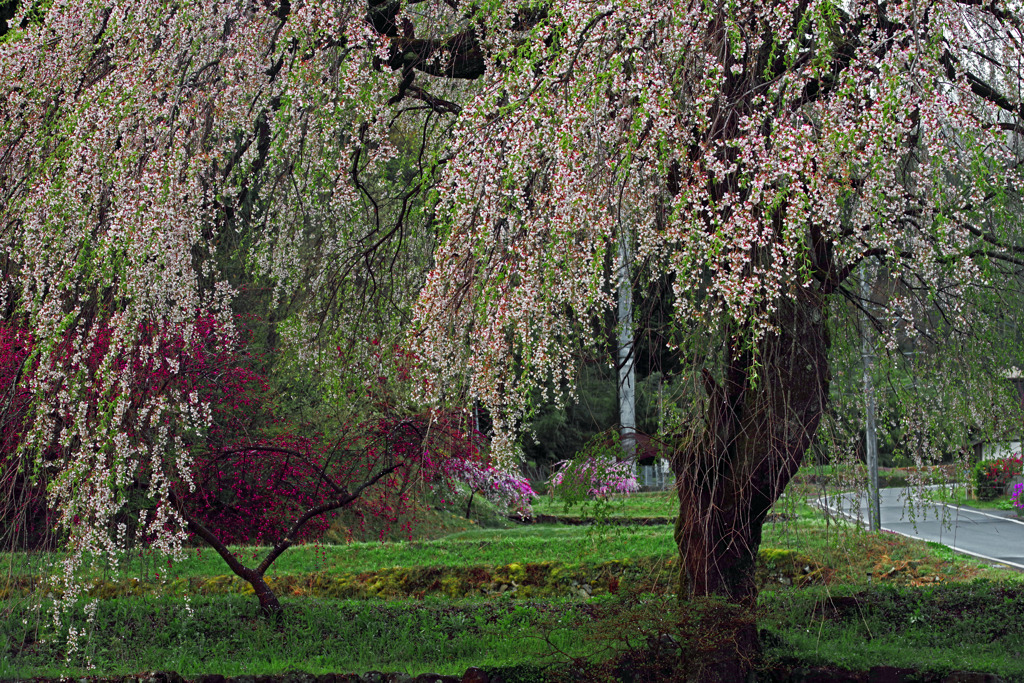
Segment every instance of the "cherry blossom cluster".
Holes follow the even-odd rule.
[[[74,557],[114,555],[125,492],[141,480],[153,504],[139,520],[156,549],[176,553],[186,539],[181,520],[167,500],[176,486],[191,491],[196,438],[211,428],[211,396],[177,378],[190,372],[171,347],[191,348],[204,336],[195,319],[212,316],[229,347],[235,331],[230,305],[236,292],[218,268],[239,231],[256,226],[242,265],[268,280],[279,300],[313,290],[344,298],[365,272],[344,269],[378,225],[367,219],[350,171],[355,154],[365,176],[381,175],[398,152],[389,118],[376,115],[395,89],[400,74],[374,66],[380,38],[365,21],[365,7],[313,1],[296,3],[285,22],[270,5],[223,0],[176,8],[157,3],[56,0],[41,13],[22,2],[0,51],[0,224],[10,228],[5,234],[5,281],[0,289],[0,304],[32,337],[32,352],[22,385],[30,398],[17,449],[29,468],[47,468],[49,508],[59,513]],[[296,356],[330,347],[297,320]],[[411,258],[395,259],[396,297],[407,299],[416,274],[402,276]],[[331,329],[339,339],[366,321],[359,307]],[[73,599],[77,561],[67,564],[68,600]],[[322,354],[327,375],[341,367],[330,353]],[[314,238],[310,225],[322,226],[329,239]],[[309,263],[331,264],[318,272],[304,272]]]

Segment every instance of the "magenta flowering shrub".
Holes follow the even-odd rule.
[[[398,465],[393,474],[379,481],[347,507],[360,519],[373,518],[383,522],[381,536],[416,509],[411,496],[411,482],[420,480],[450,486],[460,480],[503,508],[528,512],[532,490],[513,476],[500,471],[484,460],[485,437],[467,426],[465,415],[456,410],[412,413],[403,410],[405,391],[417,364],[417,356],[399,346],[384,346],[376,339],[366,339],[377,366],[390,368],[362,388],[368,414],[362,421],[335,425],[329,439],[321,426],[296,424],[273,415],[266,381],[246,375],[231,385],[220,383],[222,393],[214,404],[224,407],[220,421],[208,440],[206,452],[196,455],[196,492],[182,495],[199,518],[226,543],[253,544],[274,543],[307,511],[321,507],[339,495],[328,480],[347,489],[356,487],[382,469]],[[316,540],[330,525],[330,514],[314,516],[303,526],[295,540]]]
[[[488,457],[489,450],[486,436],[467,425],[465,416],[457,411],[444,411],[433,414],[430,429],[442,438],[434,441],[434,445],[445,445],[444,457],[438,457],[438,453],[424,452],[422,466],[428,483],[444,485],[454,494],[459,483],[468,488],[472,496],[479,494],[504,513],[515,513],[525,517],[532,514],[532,501],[537,495],[526,478],[520,474],[500,467]]]
[[[44,472],[37,472],[35,477],[31,477],[23,455],[19,449],[27,424],[27,417],[31,401],[31,393],[25,384],[26,365],[33,343],[32,335],[12,322],[2,322],[0,326],[0,541],[5,546],[37,548],[44,542],[53,523],[52,515],[45,504],[46,481]]]
[[[1013,491],[1011,493],[1011,499],[1013,506],[1020,510],[1024,510],[1024,482],[1019,482],[1014,485]]]
[[[403,409],[402,386],[409,382],[416,357],[398,347],[382,350],[376,358],[394,366],[393,380],[380,376],[363,390],[369,414],[361,421],[331,425],[329,438],[323,425],[304,424],[279,415],[268,379],[257,370],[263,359],[252,352],[245,320],[236,320],[241,333],[227,334],[212,315],[199,315],[189,326],[169,329],[143,322],[139,332],[155,350],[147,354],[129,353],[114,359],[114,373],[128,371],[134,381],[123,389],[118,385],[99,385],[89,397],[88,415],[98,414],[102,399],[122,395],[127,408],[122,431],[130,442],[145,441],[156,428],[175,432],[180,426],[166,420],[140,420],[137,409],[152,398],[172,394],[185,397],[184,405],[209,406],[209,419],[203,431],[182,434],[182,444],[191,455],[187,478],[170,483],[178,507],[226,544],[264,545],[276,543],[300,517],[340,496],[337,487],[354,488],[380,470],[398,463],[396,471],[367,490],[351,506],[360,518],[375,517],[390,525],[412,509],[408,484],[419,476],[428,481],[462,481],[503,507],[527,512],[533,493],[528,484],[489,465],[481,456],[485,444],[482,435],[465,429],[462,414],[410,414]],[[40,363],[63,363],[94,375],[110,344],[111,330],[100,323],[90,345],[83,345],[80,336],[69,334],[47,358],[32,358],[32,336],[12,323],[0,324],[0,392],[0,456],[1,512],[0,536],[20,547],[37,547],[54,527],[54,513],[47,499],[45,478],[29,478],[18,446],[30,424],[26,413],[32,398],[26,383]],[[124,525],[128,539],[151,544],[154,531],[143,521],[157,517],[167,500],[152,500],[145,492],[146,483],[158,474],[142,463],[130,473],[130,495],[113,520]],[[330,513],[313,516],[297,531],[295,542],[317,540],[330,525]],[[48,445],[52,458],[61,457],[60,445]],[[381,348],[377,340],[367,340],[372,349]]]
[[[548,481],[550,493],[570,504],[595,498],[606,499],[616,494],[628,494],[639,491],[640,487],[636,477],[635,459],[627,456],[615,432],[605,432],[594,436],[574,458],[556,463],[556,470]]]
[[[325,503],[334,492],[329,488],[318,484],[319,475],[330,459],[333,444],[326,443],[320,434],[307,438],[288,433],[246,443],[240,447],[225,446],[196,456],[193,477],[197,485],[195,491],[179,493],[182,506],[226,544],[264,545],[277,542],[284,531],[306,510]],[[312,519],[300,530],[296,541],[316,539],[327,528],[329,521],[324,515]]]

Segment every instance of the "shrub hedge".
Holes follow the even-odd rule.
[[[976,494],[979,500],[992,500],[1005,494],[1007,486],[1014,477],[1021,474],[1024,469],[1022,455],[1017,455],[1010,457],[979,461],[973,468],[973,478]]]

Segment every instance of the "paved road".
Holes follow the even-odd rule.
[[[914,489],[888,488],[880,491],[881,525],[883,529],[914,538],[941,543],[956,551],[992,562],[1005,564],[1024,571],[1024,522],[1017,520],[1013,512],[994,510],[980,510],[919,500]],[[866,523],[867,517],[866,494],[848,493],[837,497],[820,497],[812,503],[823,509]]]

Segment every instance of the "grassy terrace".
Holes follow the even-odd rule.
[[[670,492],[653,492],[636,494],[626,498],[612,499],[607,505],[607,513],[614,516],[639,517],[674,517],[678,511],[678,502],[674,494]],[[583,507],[578,505],[569,507],[564,503],[549,496],[544,496],[535,500],[533,507],[534,514],[559,515],[579,515],[593,509],[591,506]]]
[[[132,574],[149,582],[141,594],[101,599],[88,637],[80,657],[66,665],[60,649],[46,638],[40,615],[29,606],[43,596],[21,592],[0,601],[0,678],[91,674],[116,675],[171,668],[185,676],[259,674],[298,670],[315,673],[383,671],[462,673],[469,665],[504,669],[507,680],[538,681],[541,666],[580,657],[599,663],[625,648],[643,646],[644,640],[623,640],[622,633],[672,631],[675,550],[671,525],[611,527],[506,524],[509,528],[471,528],[432,540],[295,547],[283,555],[270,573],[279,583],[287,620],[280,628],[260,620],[255,599],[238,583],[216,594],[196,592],[186,601],[179,586],[226,575],[226,565],[209,550],[191,551],[187,561],[171,565],[134,557],[120,575],[100,568],[93,578],[117,582]],[[966,669],[992,671],[1013,679],[1024,678],[1024,627],[1018,610],[1024,590],[1020,574],[955,555],[943,547],[829,522],[799,501],[782,504],[780,521],[766,525],[762,556],[761,626],[765,629],[768,660],[864,669],[881,664],[939,671]],[[368,586],[391,580],[396,591],[342,600],[316,593],[314,579],[357,580]],[[614,516],[673,517],[672,494],[643,494],[624,500]],[[405,573],[443,567],[454,592],[402,591]],[[4,555],[0,580],[40,575],[50,557],[40,554]],[[611,583],[605,563],[618,562],[643,571]],[[535,593],[521,568],[532,563],[546,566]],[[562,507],[542,499],[534,508],[541,514],[561,514]],[[582,584],[594,587],[590,598],[580,593]],[[484,523],[505,526],[492,514]],[[240,549],[248,556],[260,549]]]
[[[597,564],[641,558],[671,558],[676,555],[671,525],[593,527],[544,524],[521,525],[509,522],[506,528],[477,528],[456,532],[441,539],[388,542],[356,542],[345,545],[308,545],[294,547],[280,557],[271,569],[270,576],[359,574],[397,567],[457,567],[551,562]],[[964,578],[989,577],[1016,579],[1018,573],[991,567],[969,558],[955,558],[951,551],[883,534],[880,538],[825,519],[801,501],[793,501],[779,506],[785,518],[766,524],[762,547],[797,550],[829,570],[834,581],[855,582],[887,557],[895,561],[913,559],[944,573],[958,572]],[[153,558],[125,557],[120,575],[172,581],[179,578],[220,576],[229,572],[222,559],[209,548],[189,549],[186,560],[169,566]],[[638,494],[616,503],[612,516],[673,518],[676,509],[672,493]],[[11,575],[39,575],[54,558],[45,553],[21,553],[4,561]],[[564,505],[543,497],[533,506],[537,514],[562,514]],[[236,547],[246,561],[261,557],[266,548]],[[118,574],[100,569],[94,578],[118,580]],[[580,507],[573,507],[568,514],[580,515]]]
[[[537,525],[510,529],[481,529],[457,533],[447,538],[427,541],[378,543],[358,542],[343,546],[296,546],[281,556],[272,567],[272,573],[284,575],[320,572],[330,575],[344,572],[356,574],[394,567],[424,566],[460,567],[472,565],[504,565],[512,563],[535,563],[549,561],[597,563],[638,557],[670,555],[674,550],[670,527],[640,527],[599,535],[585,527],[568,527],[548,525]],[[187,559],[170,567],[150,561],[128,560],[128,569],[152,578],[157,572],[166,579],[225,574],[228,570],[223,560],[211,549],[189,550]],[[19,561],[14,568],[19,573],[36,573],[43,562],[51,559],[37,554],[30,563]],[[247,561],[262,556],[266,548],[236,548]],[[114,578],[111,573],[102,578]]]

